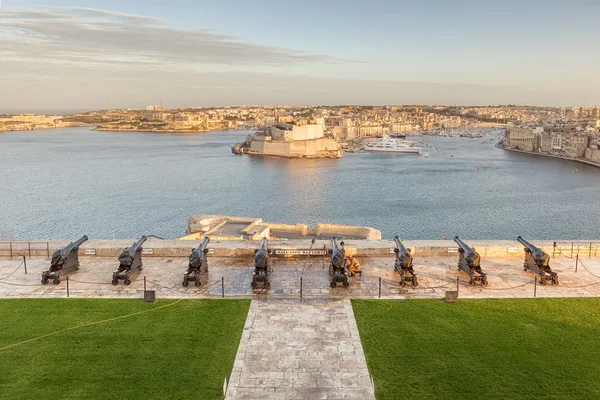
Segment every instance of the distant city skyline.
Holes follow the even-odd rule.
[[[332,0],[328,2],[309,0],[292,4],[237,0],[209,1],[175,0],[167,2],[153,0],[139,1],[41,0],[25,3],[19,0],[2,0],[0,12],[0,114],[3,110],[139,108],[148,104],[162,104],[167,107],[255,104],[327,105],[350,104],[380,105],[409,103],[459,105],[516,104],[592,107],[600,103],[600,57],[594,45],[599,32],[600,3],[591,1],[507,1],[500,4],[466,0],[451,3],[435,0],[423,5],[414,2],[374,0],[370,2]]]

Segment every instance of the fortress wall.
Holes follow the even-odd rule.
[[[53,240],[51,241],[0,241],[0,257],[9,258],[11,245],[13,258],[17,259],[22,256],[46,257],[71,242],[63,240]],[[144,257],[188,257],[192,249],[198,246],[202,240],[165,240],[149,238],[142,248],[153,254],[144,254]],[[482,257],[505,258],[523,258],[524,254],[523,246],[516,241],[473,241],[463,240],[475,249]],[[255,249],[260,246],[260,241],[223,240],[222,238],[212,237],[208,247],[213,250],[212,256],[253,258]],[[440,240],[438,241],[403,241],[404,246],[412,250],[413,257],[458,257],[457,246],[452,240]],[[126,240],[89,240],[82,245],[79,252],[81,256],[117,258],[124,249],[134,243],[136,239]],[[391,240],[345,240],[347,253],[359,256],[378,257],[393,257],[391,250],[396,246]],[[600,251],[600,240],[587,240],[583,241],[558,241],[559,247],[564,255],[571,256],[571,245],[573,245],[573,256],[579,253],[581,257],[588,257],[591,249],[591,256],[597,256]],[[268,247],[272,249],[310,249],[311,240],[295,240],[283,241],[271,240]],[[531,239],[529,240],[552,256],[553,252],[553,241],[539,241]],[[320,249],[332,247],[329,240],[317,240],[312,249]],[[557,249],[556,256],[561,255]],[[86,254],[86,249],[88,253],[92,252],[96,254]]]

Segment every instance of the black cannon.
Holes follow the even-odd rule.
[[[403,246],[398,236],[395,236],[394,240],[396,244],[396,248],[394,250],[396,257],[394,268],[399,274],[401,279],[400,284],[403,288],[408,283],[412,284],[415,288],[419,286],[418,280],[413,268],[413,259],[408,249]]]
[[[193,250],[189,257],[189,263],[187,271],[184,275],[182,286],[187,287],[190,281],[194,282],[195,286],[200,287],[208,274],[208,263],[207,256],[208,250],[207,246],[210,241],[209,237],[205,237],[199,246]]]
[[[88,238],[85,234],[82,238],[72,243],[61,249],[54,252],[52,256],[50,268],[42,272],[42,276],[41,280],[42,284],[47,284],[51,278],[54,284],[60,284],[60,274],[79,269],[78,251],[81,244],[88,240]]]
[[[330,288],[336,288],[340,281],[345,288],[349,287],[348,273],[347,269],[345,265],[345,255],[344,242],[342,241],[339,246],[335,237],[332,240],[332,247],[329,251],[331,258],[329,273],[331,277]]]
[[[469,284],[474,285],[478,283],[486,287],[488,284],[487,274],[482,271],[480,264],[480,255],[471,247],[466,244],[457,236],[453,239],[459,246],[459,253],[458,270],[466,273],[469,277]]]
[[[270,287],[269,277],[270,273],[269,264],[269,258],[270,250],[268,250],[268,238],[262,238],[260,249],[255,249],[254,266],[254,271],[253,271],[251,287],[254,289],[261,288],[265,289],[269,289]]]
[[[547,281],[550,280],[552,285],[559,285],[559,279],[557,273],[551,270],[549,264],[550,260],[550,256],[541,249],[535,246],[520,236],[518,236],[517,241],[524,245],[525,255],[523,267],[525,271],[529,271],[532,272],[538,276],[542,285],[546,285]]]
[[[120,280],[123,280],[125,285],[129,285],[131,282],[129,273],[133,268],[137,268],[140,272],[143,268],[142,257],[142,244],[147,240],[147,236],[142,236],[138,241],[131,246],[125,249],[118,258],[120,264],[117,270],[113,271],[112,282],[113,285],[117,285]]]

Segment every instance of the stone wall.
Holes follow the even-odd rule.
[[[10,257],[12,246],[12,257],[17,259],[23,256],[46,257],[71,242],[60,240],[58,241],[0,241],[0,257]],[[143,246],[147,253],[143,257],[188,257],[191,251],[200,244],[202,240],[165,240],[149,238]],[[466,240],[464,241],[477,250],[482,257],[507,258],[523,258],[524,254],[523,246],[515,240],[499,241],[486,241]],[[404,246],[410,249],[413,257],[458,257],[457,244],[450,240],[440,240],[438,241],[403,241]],[[212,250],[209,256],[252,258],[256,248],[260,246],[260,241],[221,241],[213,236],[208,247]],[[81,245],[79,253],[82,256],[114,258],[117,264],[117,258],[124,249],[134,243],[136,239],[127,240],[90,240]],[[359,256],[384,257],[393,257],[394,242],[387,240],[345,240],[346,252]],[[559,248],[565,254],[570,256],[572,246],[574,255],[579,254],[583,257],[598,255],[600,248],[600,240],[588,240],[584,241],[558,241]],[[304,239],[302,240],[270,240],[269,249],[309,249],[312,241]],[[553,241],[541,241],[530,239],[531,242],[551,255],[553,254]],[[330,248],[332,243],[328,240],[317,240],[312,249]]]

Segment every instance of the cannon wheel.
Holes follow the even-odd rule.
[[[335,280],[332,280],[330,283],[330,287],[332,288],[336,288],[337,286],[337,284]]]
[[[44,275],[43,277],[42,275],[41,283],[44,285],[48,284],[48,277]]]
[[[196,277],[195,284],[196,287],[200,287],[202,284],[202,282],[198,279],[200,278]]]
[[[559,285],[559,280],[558,276],[554,276],[552,279],[553,286],[554,285]]]
[[[406,285],[406,281],[404,276],[402,274],[401,277],[400,285],[403,289]]]
[[[257,285],[256,281],[252,281],[251,285],[252,289],[256,289],[257,287]]]
[[[546,279],[545,278],[541,278],[540,280],[540,284],[545,286],[547,283]]]
[[[349,282],[347,277],[345,277],[343,283],[343,287],[345,288],[349,287]]]
[[[487,276],[484,276],[482,279],[482,285],[485,287],[489,286],[488,285],[488,281]]]
[[[55,277],[53,280],[53,284],[56,285],[58,285],[60,283],[60,279],[59,277]]]
[[[187,277],[184,277],[183,279],[182,286],[184,287],[188,287],[189,283]]]
[[[264,284],[264,288],[267,289],[271,288],[270,287],[270,282],[268,281],[267,280]]]
[[[126,285],[130,285],[131,284],[131,280],[127,278],[124,280],[124,284]]]
[[[416,276],[413,276],[412,281],[414,287],[417,288],[419,285],[418,281]]]
[[[475,281],[472,277],[469,281],[469,285],[473,286],[475,285]]]
[[[117,277],[113,277],[112,282],[111,281],[112,285],[117,285],[119,281]]]

